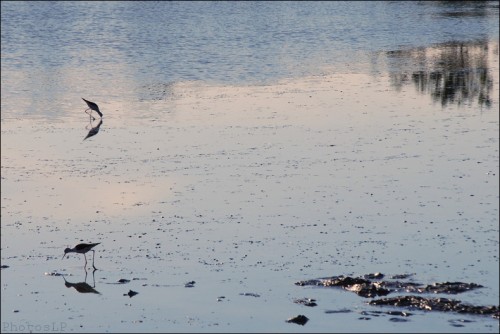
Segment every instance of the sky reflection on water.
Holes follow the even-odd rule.
[[[2,8],[2,263],[10,266],[2,270],[2,329],[13,331],[14,326],[52,322],[70,331],[257,331],[345,332],[352,331],[498,331],[498,320],[447,313],[417,312],[406,323],[395,323],[356,296],[343,291],[297,287],[293,282],[339,274],[359,275],[379,271],[389,274],[416,273],[421,282],[461,280],[486,286],[459,297],[473,304],[496,304],[498,299],[498,2],[368,2],[248,2],[1,2]],[[62,250],[79,242],[102,242],[97,253],[98,272],[82,272],[80,254],[61,261]],[[106,120],[89,124],[82,96],[98,103]],[[303,328],[285,321],[301,312],[311,318]],[[293,303],[294,298],[316,298],[319,307],[309,308]],[[129,289],[140,293],[130,299]],[[193,289],[184,285],[195,280]]]
[[[2,2],[2,118],[23,116],[56,118],[65,116],[82,95],[94,101],[121,101],[125,104],[151,98],[161,98],[165,87],[182,82],[198,81],[206,84],[225,85],[268,84],[287,78],[334,73],[362,73],[371,70],[367,66],[374,55],[393,51],[406,53],[425,48],[455,41],[466,44],[498,39],[498,3],[487,2],[455,2],[366,2],[315,2],[305,5],[293,2],[221,2],[162,2],[158,3],[110,2],[64,2],[60,3]],[[394,69],[389,67],[386,71],[392,73]]]

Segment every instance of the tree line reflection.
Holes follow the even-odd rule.
[[[430,95],[434,102],[438,102],[444,107],[450,104],[460,105],[477,103],[482,107],[491,107],[491,93],[493,86],[493,80],[489,63],[490,51],[498,56],[498,44],[493,47],[486,39],[470,42],[451,42],[430,47],[406,50],[389,51],[386,54],[389,67],[391,84],[399,91],[404,85],[411,84],[421,93]]]

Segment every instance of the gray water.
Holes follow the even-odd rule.
[[[223,84],[267,84],[281,79],[335,72],[366,72],[378,59],[378,53],[424,47],[443,43],[498,39],[498,2],[382,2],[114,2],[16,2],[2,1],[1,43],[2,51],[2,117],[8,117],[10,111],[16,109],[15,115],[45,116],[56,113],[54,106],[71,104],[77,97],[84,96],[92,100],[140,100],[150,87],[188,81]]]
[[[414,274],[411,279],[426,284],[449,281],[475,282],[485,287],[458,295],[438,295],[477,305],[498,305],[498,13],[497,2],[2,2],[1,98],[2,140],[2,332],[107,332],[498,332],[498,320],[487,316],[413,310],[410,317],[395,317],[387,311],[409,311],[405,308],[372,307],[364,299],[346,290],[297,286],[293,282],[335,275],[356,276],[379,271],[385,274]],[[61,260],[64,248],[80,242],[101,242],[96,249],[97,272],[87,272],[80,254],[72,254]],[[82,97],[98,103],[105,119],[90,121]],[[294,298],[316,298],[319,306],[312,308],[294,303]],[[304,327],[285,320],[300,313],[311,319]],[[129,289],[140,293],[132,298],[127,295]],[[84,140],[96,128],[100,133]]]

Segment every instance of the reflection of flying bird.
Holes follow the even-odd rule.
[[[93,257],[93,268],[96,269],[95,265],[94,264],[95,252],[92,248],[101,243],[91,243],[89,244],[83,243],[77,245],[73,248],[66,248],[64,251],[63,260],[67,253],[73,252],[83,254],[85,259],[85,268],[87,264],[86,253],[91,250],[94,252]]]
[[[99,132],[100,126],[101,126],[103,122],[101,118],[99,122],[97,125],[97,126],[91,128],[87,135],[83,140],[84,140],[95,135]]]
[[[87,113],[87,110],[91,109],[90,113],[88,113],[90,117],[95,120],[95,119],[92,115],[91,117],[92,110],[96,111],[102,119],[103,114],[102,113],[99,109],[98,105],[95,103],[87,100],[83,98],[82,98],[87,104],[89,108],[84,111]]]

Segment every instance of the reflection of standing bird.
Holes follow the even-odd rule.
[[[103,114],[101,113],[97,104],[93,102],[87,100],[83,98],[82,98],[87,104],[89,108],[85,110],[86,114],[87,112],[87,110],[91,109],[90,113],[88,113],[93,119],[95,119],[91,114],[92,110],[96,111],[102,119]]]
[[[85,253],[86,253],[91,250],[94,252],[93,261],[93,268],[96,269],[94,265],[95,252],[92,248],[101,243],[92,243],[90,244],[82,243],[77,245],[73,248],[66,248],[64,251],[63,260],[67,253],[73,252],[83,254],[85,259],[85,268],[87,264],[87,261]]]
[[[93,289],[95,288],[95,280],[94,283],[94,287],[90,286],[89,284],[85,282],[73,283],[66,281],[64,275],[62,276],[65,282],[65,286],[68,288],[72,287],[76,289],[78,292],[83,293],[91,293],[100,294],[97,290]]]
[[[87,135],[83,140],[84,140],[95,135],[99,132],[100,127],[102,124],[103,122],[101,118],[97,126],[91,128]]]

